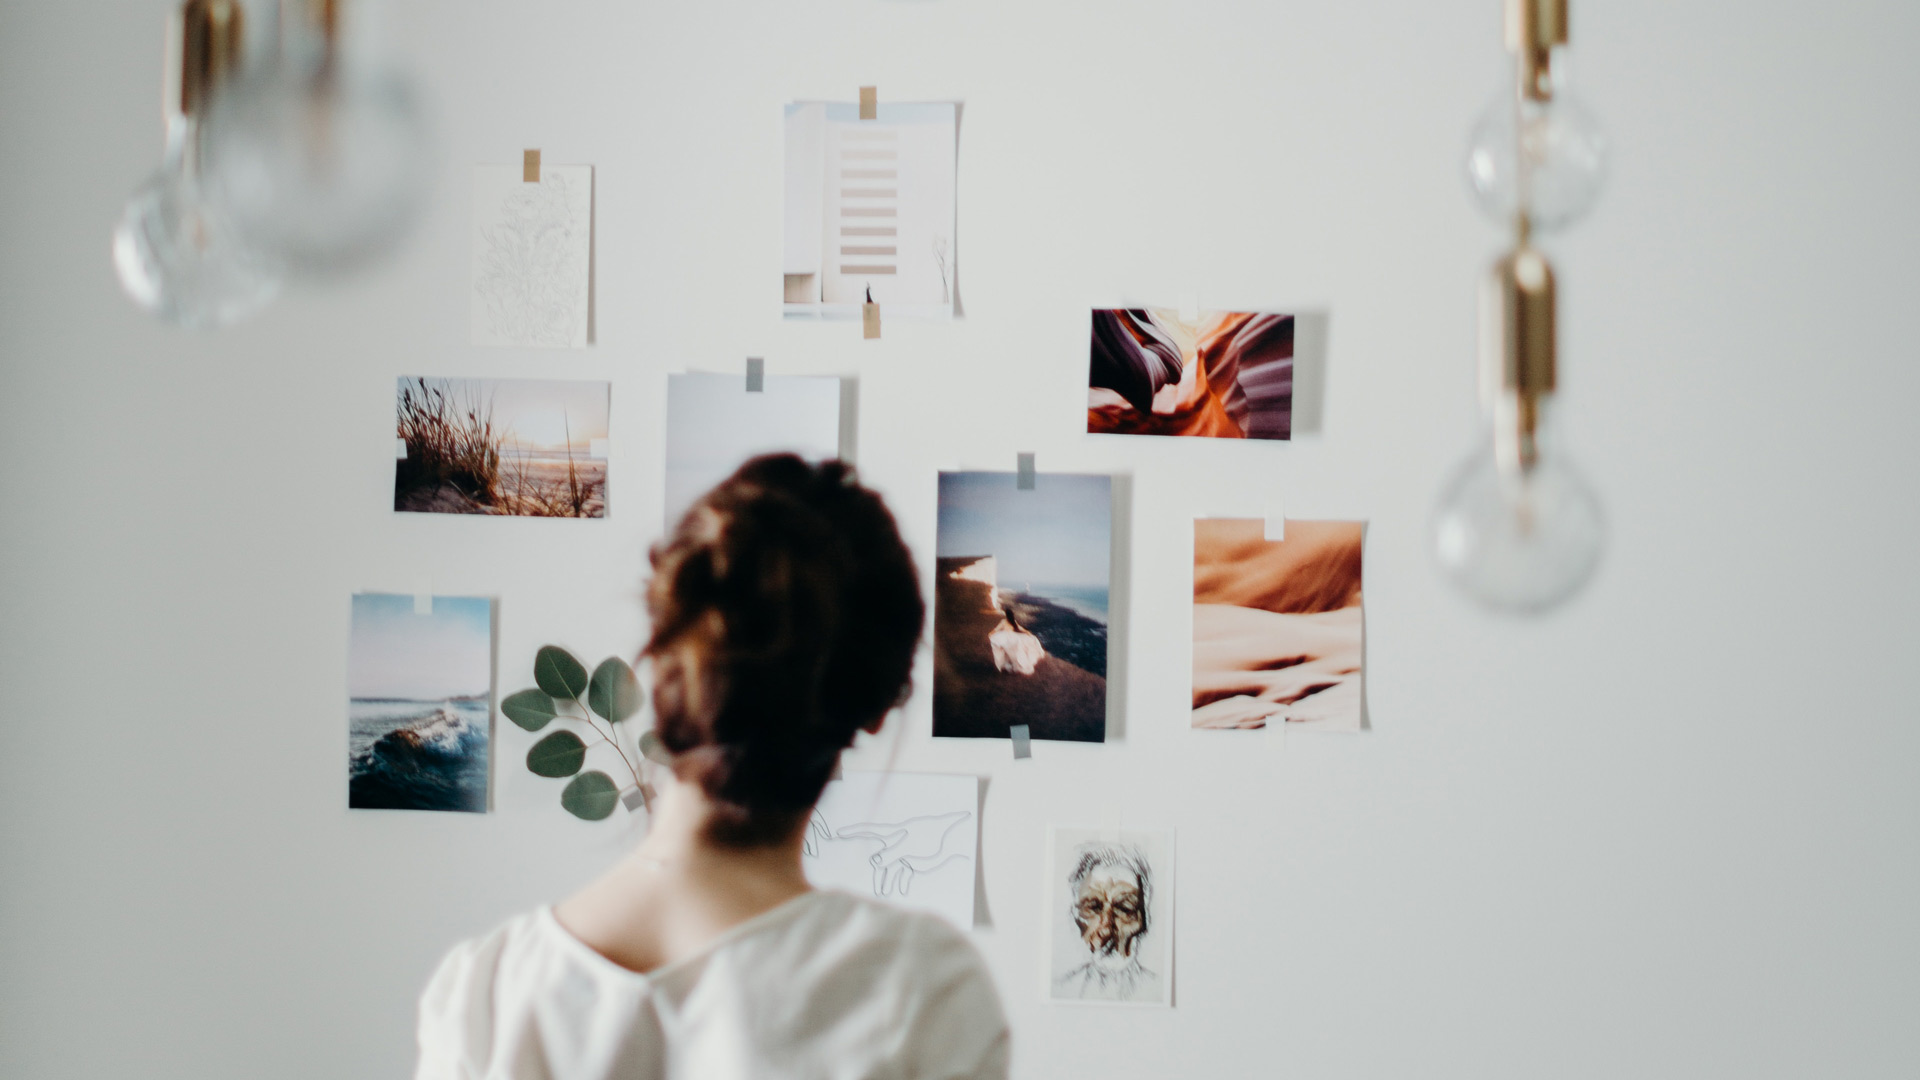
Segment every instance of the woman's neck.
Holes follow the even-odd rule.
[[[716,813],[712,803],[695,784],[670,783],[654,802],[646,837],[627,860],[644,868],[689,880],[760,878],[776,889],[786,886],[797,892],[807,888],[801,861],[805,824],[784,839],[773,844],[739,847],[718,844],[712,839],[710,826]]]
[[[709,832],[715,809],[695,785],[672,783],[654,800],[647,838],[611,871],[554,909],[555,918],[573,935],[615,963],[643,973],[699,952],[726,930],[811,890],[800,863],[805,824],[780,843],[744,848],[715,844]]]

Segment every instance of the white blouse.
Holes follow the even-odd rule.
[[[1009,1031],[997,994],[979,955],[962,933],[938,918],[838,892],[815,891],[802,894],[729,930],[701,953],[643,975],[618,966],[574,937],[544,908],[515,918],[483,937],[460,944],[444,959],[421,997],[417,1080],[622,1080],[805,1077],[838,1080],[1005,1078],[1009,1067]]]

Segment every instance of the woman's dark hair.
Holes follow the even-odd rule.
[[[925,616],[917,572],[888,509],[876,493],[860,485],[851,466],[837,460],[812,465],[790,454],[755,457],[699,500],[651,552],[653,575],[647,594],[653,632],[642,654],[652,661],[655,730],[673,758],[675,776],[700,785],[718,809],[710,834],[715,841],[741,847],[780,841],[795,829],[828,783],[841,749],[904,699]]]

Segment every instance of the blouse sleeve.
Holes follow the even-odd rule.
[[[929,918],[930,937],[922,963],[930,979],[920,1008],[912,1019],[911,1037],[917,1061],[913,1075],[924,1080],[1006,1080],[1010,1064],[1010,1031],[995,985],[979,953],[961,933]]]
[[[443,959],[419,1000],[417,1035],[419,1054],[414,1080],[467,1080],[478,1076],[490,1041],[492,1021],[492,981],[504,944],[505,933],[498,931],[488,936],[458,945]]]

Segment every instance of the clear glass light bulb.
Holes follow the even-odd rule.
[[[396,248],[428,199],[433,165],[428,125],[412,82],[396,70],[360,70],[336,60],[283,60],[216,100],[208,118],[207,178],[217,198],[251,244],[279,258],[298,274],[325,275],[356,269]]]
[[[1574,595],[1591,579],[1600,561],[1606,534],[1604,515],[1597,496],[1565,457],[1546,448],[1531,469],[1502,469],[1490,435],[1479,450],[1462,465],[1448,486],[1435,515],[1433,535],[1437,560],[1448,577],[1487,608],[1510,613],[1535,614],[1547,611]]]
[[[1468,179],[1478,205],[1489,218],[1502,225],[1511,225],[1523,209],[1528,210],[1532,227],[1539,232],[1559,230],[1587,215],[1597,201],[1607,173],[1608,144],[1598,122],[1577,102],[1558,90],[1550,101],[1534,100],[1508,92],[1497,98],[1482,115],[1471,135],[1467,160]]]
[[[170,123],[164,165],[129,198],[113,239],[114,264],[124,290],[137,305],[159,318],[189,328],[216,328],[236,322],[268,303],[280,291],[281,275],[271,262],[246,246],[234,226],[206,196],[197,170],[198,130],[193,117],[176,117]]]

